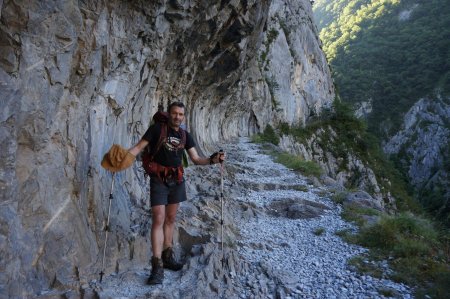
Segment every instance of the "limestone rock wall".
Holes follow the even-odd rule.
[[[406,169],[412,185],[418,190],[432,190],[440,186],[446,199],[450,196],[449,172],[448,163],[450,156],[448,148],[450,140],[450,124],[449,120],[450,112],[450,98],[439,95],[435,97],[424,98],[420,100],[405,114],[403,126],[399,129],[398,133],[384,144],[384,151],[389,154],[396,154],[400,156],[402,166]]]
[[[307,139],[300,141],[290,135],[283,135],[280,141],[280,147],[284,150],[297,155],[308,161],[314,161],[320,166],[323,171],[322,181],[326,184],[339,191],[345,188],[363,190],[370,193],[370,200],[372,205],[380,209],[390,209],[395,208],[395,200],[388,190],[386,190],[376,176],[370,165],[350,149],[347,149],[345,154],[333,152],[333,144],[338,144],[340,139],[331,127],[324,128],[320,128]],[[324,140],[328,146],[322,146]]]
[[[187,127],[193,133],[201,152],[209,153],[215,143],[237,136],[247,136],[264,128],[265,124],[283,121],[291,123],[303,122],[310,115],[319,112],[334,96],[329,72],[311,17],[310,1],[257,1],[253,0],[191,1],[184,0],[132,1],[30,1],[0,0],[0,97],[2,108],[0,115],[0,255],[0,295],[13,297],[32,296],[47,288],[77,287],[87,280],[97,276],[101,266],[101,254],[104,238],[103,230],[112,176],[100,167],[101,158],[114,142],[129,147],[139,140],[147,128],[152,114],[162,105],[174,100],[181,100],[187,104]],[[118,271],[132,263],[147,262],[150,255],[148,201],[148,185],[137,163],[133,168],[116,175],[108,249],[107,272]],[[268,32],[273,28],[279,31],[278,37],[269,43]]]
[[[325,55],[321,52],[321,41],[317,39],[318,33],[312,19],[313,15],[309,1],[284,1],[274,0],[270,8],[266,34],[260,51],[259,62],[263,72],[263,76],[268,86],[273,106],[276,111],[276,119],[291,125],[304,124],[309,117],[318,115],[323,107],[329,107],[334,96],[333,83],[328,71],[329,67]]]

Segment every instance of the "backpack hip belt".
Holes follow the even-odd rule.
[[[160,164],[153,161],[152,161],[145,164],[144,165],[145,169],[148,174],[155,175],[161,181],[166,184],[171,182],[176,181],[177,184],[181,184],[183,182],[183,178],[184,170],[183,166],[181,165],[177,167],[172,167],[164,166]]]

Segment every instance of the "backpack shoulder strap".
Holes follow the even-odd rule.
[[[185,145],[186,145],[187,135],[186,131],[184,130],[180,127],[179,129],[181,134],[181,143],[180,147],[184,149]]]
[[[168,127],[167,123],[160,123],[161,129],[158,141],[156,144],[155,149],[156,150],[152,151],[151,160],[153,160],[154,156],[157,154],[161,147],[164,142],[166,141],[168,133]]]

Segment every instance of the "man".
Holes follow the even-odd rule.
[[[150,173],[150,196],[152,212],[151,242],[153,255],[151,260],[152,268],[151,274],[148,280],[148,284],[162,284],[164,277],[163,267],[173,270],[179,270],[184,266],[175,260],[172,248],[174,227],[179,204],[187,199],[186,194],[184,178],[180,177],[177,173],[173,173],[170,169],[181,169],[183,152],[185,148],[189,156],[195,165],[206,165],[224,162],[225,154],[222,152],[213,154],[208,158],[199,156],[195,148],[195,143],[192,137],[187,131],[183,131],[180,127],[184,120],[185,116],[185,107],[183,103],[179,102],[175,102],[170,105],[168,110],[169,114],[167,126],[167,138],[159,148],[158,143],[163,124],[157,123],[151,126],[146,132],[141,140],[128,151],[133,155],[136,156],[148,146],[152,152],[152,160],[158,170],[158,175],[154,173]]]

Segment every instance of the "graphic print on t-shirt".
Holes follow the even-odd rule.
[[[177,151],[178,149],[178,147],[182,141],[179,138],[170,136],[171,137],[168,137],[166,142],[164,144],[165,148],[170,151]]]

